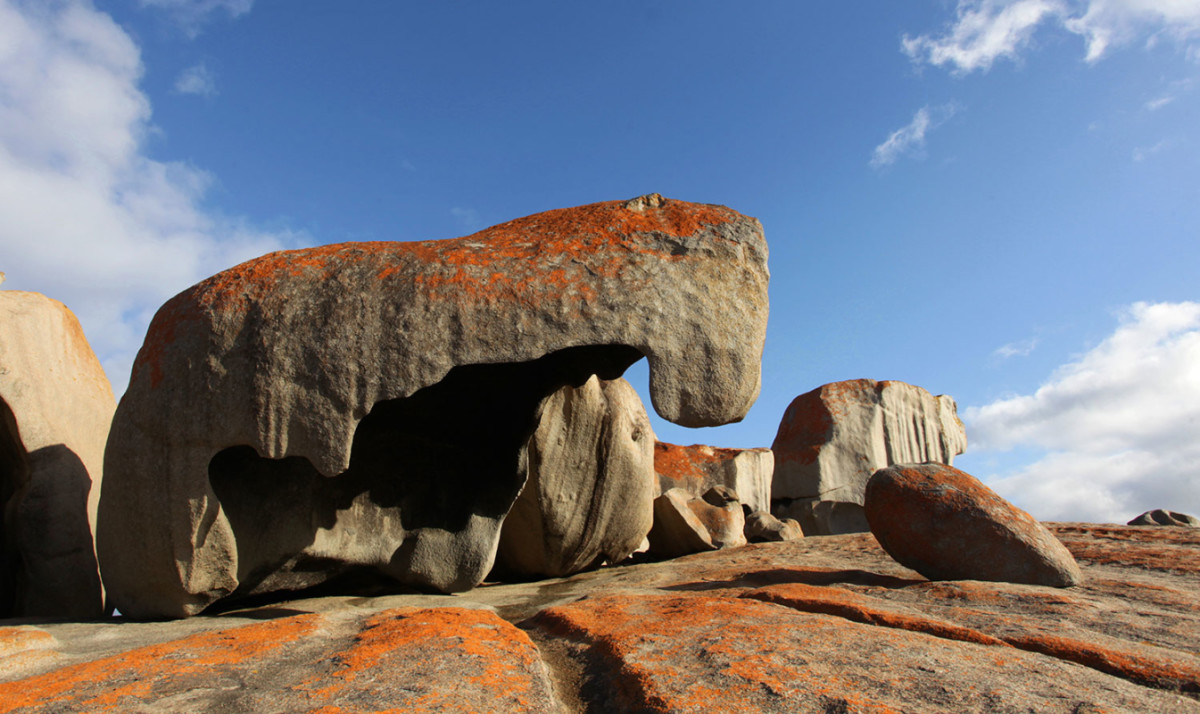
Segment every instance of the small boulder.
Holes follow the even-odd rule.
[[[654,522],[648,537],[650,555],[662,558],[672,558],[699,552],[716,549],[706,524],[691,507],[691,502],[698,500],[681,488],[673,488],[656,498],[653,504]]]
[[[685,489],[694,496],[700,497],[713,486],[724,486],[736,491],[741,502],[753,511],[770,509],[772,472],[774,467],[774,457],[769,449],[761,448],[750,449],[718,448],[705,445],[682,446],[658,441],[654,450],[654,465],[661,493],[676,487]]]
[[[893,464],[934,462],[952,465],[954,456],[966,450],[966,434],[962,422],[958,419],[954,400],[947,395],[935,396],[924,389],[903,382],[860,379],[827,384],[794,399],[785,412],[772,446],[775,461],[771,493],[773,515],[798,519],[807,535],[824,535],[864,531],[868,529],[862,510],[865,483],[876,470]]]
[[[715,548],[739,547],[747,544],[744,534],[745,518],[743,509],[736,492],[724,486],[714,486],[704,493],[702,498],[689,501],[689,507],[700,519],[708,530],[711,539]]]
[[[636,550],[645,538],[653,522],[653,500],[657,490],[653,462],[654,435],[643,404],[633,387],[624,379],[603,380],[593,376],[580,387],[564,386],[544,401],[538,425],[527,445],[527,480],[502,526],[496,568],[504,576],[562,577],[599,565],[603,561],[618,563]]]
[[[755,511],[746,516],[744,532],[747,540],[752,543],[767,542],[782,542],[802,539],[804,534],[800,524],[794,519],[787,519],[781,520],[765,511]]]
[[[881,469],[870,478],[865,493],[865,513],[872,532],[883,548],[897,561],[932,580],[983,580],[1066,587],[1080,583],[1080,568],[1064,545],[1028,514],[1009,503],[970,475],[945,464],[903,464]]]
[[[1155,526],[1200,527],[1200,518],[1186,514],[1163,509],[1157,509],[1145,512],[1128,522],[1130,526]]]

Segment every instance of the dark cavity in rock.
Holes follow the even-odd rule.
[[[234,532],[238,551],[238,587],[230,599],[274,591],[294,591],[342,578],[360,583],[374,579],[422,587],[429,584],[413,578],[412,558],[422,538],[434,533],[462,531],[473,515],[499,521],[509,510],[526,480],[525,445],[537,424],[543,400],[563,385],[580,386],[592,375],[614,380],[643,355],[636,349],[621,345],[571,347],[530,362],[468,365],[452,368],[441,381],[403,398],[378,402],[359,424],[353,438],[349,469],[333,477],[325,477],[304,457],[262,458],[251,446],[232,446],[217,453],[209,463],[209,479]],[[323,547],[322,539],[337,542],[337,549]]]

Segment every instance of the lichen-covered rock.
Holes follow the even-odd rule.
[[[654,434],[641,400],[631,385],[623,379],[607,381],[592,377],[580,387],[564,386],[544,401],[537,427],[527,445],[527,481],[502,526],[496,568],[502,575],[559,577],[597,566],[604,561],[614,563],[625,559],[639,547],[653,523],[653,500],[657,491],[654,472]]]
[[[98,528],[99,557],[112,604],[131,615],[179,617],[194,614],[219,599],[303,587],[365,571],[400,582],[443,591],[460,591],[477,585],[493,565],[500,525],[525,480],[524,449],[543,399],[565,384],[580,384],[592,374],[611,380],[643,355],[649,360],[651,398],[660,415],[684,426],[716,425],[741,418],[757,396],[767,313],[767,251],[758,222],[726,208],[650,197],[537,213],[455,240],[403,243],[351,243],[270,254],[215,275],[168,301],[153,320],[113,423],[106,459],[108,471]]]
[[[1132,526],[1171,526],[1200,528],[1200,518],[1186,514],[1163,509],[1156,509],[1141,514],[1127,523]]]
[[[771,484],[774,461],[770,450],[765,448],[747,449],[719,448],[703,445],[681,446],[658,441],[655,445],[654,460],[661,494],[675,487],[684,489],[698,498],[714,486],[723,486],[734,490],[743,504],[754,510],[770,510]]]
[[[115,403],[111,387],[75,316],[61,303],[36,293],[0,290],[0,617],[27,615],[90,617],[102,613],[102,594],[93,538],[103,467],[103,454]]]
[[[747,541],[752,543],[769,542],[780,542],[800,539],[804,537],[803,531],[798,522],[793,519],[780,520],[769,513],[764,511],[755,511],[746,516],[744,533]]]
[[[1042,525],[963,471],[941,464],[909,464],[879,469],[867,484],[865,511],[872,533],[886,551],[899,562],[933,580],[984,580],[1066,587],[1080,583],[1081,572],[1070,552]]]
[[[922,388],[901,382],[861,379],[827,384],[794,399],[785,412],[772,446],[774,461],[771,511],[778,517],[796,518],[808,536],[867,531],[861,508],[866,482],[876,470],[893,464],[935,462],[952,465],[954,456],[966,450],[966,433],[951,396],[934,396]]]

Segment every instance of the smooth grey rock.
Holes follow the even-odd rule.
[[[790,519],[780,520],[766,511],[755,511],[746,516],[744,532],[747,541],[752,543],[767,542],[781,542],[802,539],[804,535],[802,528],[796,520]]]
[[[1162,509],[1156,509],[1142,513],[1130,521],[1126,525],[1137,526],[1142,526],[1146,525],[1159,526],[1200,527],[1200,518],[1183,513]]]
[[[943,464],[900,464],[877,471],[867,483],[865,511],[872,533],[889,556],[932,580],[983,580],[1065,587],[1081,582],[1081,570],[1068,549],[1045,527],[967,473]]]
[[[538,425],[528,444],[527,481],[501,528],[496,570],[503,575],[557,577],[573,574],[606,562],[620,562],[639,548],[653,524],[653,500],[657,492],[653,461],[654,432],[638,394],[625,379],[606,381],[593,376],[580,387],[563,386],[543,403]]]
[[[771,512],[778,517],[796,517],[808,535],[828,535],[866,530],[861,510],[866,482],[876,470],[893,464],[934,462],[952,465],[954,456],[966,450],[966,434],[962,422],[958,419],[954,400],[948,396],[933,396],[924,389],[901,382],[861,379],[827,384],[794,399],[785,412],[772,446],[774,465]]]
[[[102,613],[102,593],[92,534],[102,478],[103,452],[115,404],[110,384],[74,316],[62,303],[36,293],[0,290],[0,462],[0,602],[0,616],[56,616],[93,617]]]
[[[493,565],[500,526],[525,479],[525,449],[541,400],[565,384],[580,384],[593,374],[612,380],[643,355],[649,360],[651,397],[660,416],[685,426],[713,425],[741,419],[757,396],[767,315],[767,251],[758,222],[725,208],[650,197],[539,213],[456,240],[403,243],[351,243],[270,254],[218,274],[173,298],[156,313],[114,420],[105,461],[111,474],[100,508],[98,551],[112,605],[138,618],[193,615],[222,598],[314,585],[332,578],[367,573],[434,590],[461,591],[479,583]]]
[[[771,485],[774,460],[770,450],[765,448],[747,449],[719,448],[703,445],[682,446],[659,441],[655,446],[655,469],[658,476],[660,493],[676,487],[683,488],[697,498],[714,486],[724,486],[735,490],[741,502],[753,510],[769,510],[771,500]]]
[[[716,549],[707,526],[691,507],[691,503],[698,500],[682,488],[675,488],[667,491],[653,501],[653,526],[648,536],[650,554],[662,558],[672,558],[699,552]]]

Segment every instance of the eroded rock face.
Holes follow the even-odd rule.
[[[935,462],[952,465],[954,456],[966,451],[966,430],[957,416],[955,401],[947,395],[933,396],[924,389],[901,382],[861,379],[828,384],[794,399],[785,412],[772,447],[774,462],[771,511],[777,516],[795,518],[809,536],[865,531],[868,527],[862,513],[863,495],[867,481],[876,470],[893,464]]]
[[[1156,509],[1141,514],[1127,523],[1132,526],[1172,526],[1200,528],[1200,518],[1186,514],[1163,509]]]
[[[1078,584],[1082,575],[1070,552],[1043,526],[965,472],[940,464],[909,464],[884,468],[875,473],[867,484],[865,511],[871,530],[883,548],[899,562],[933,580],[984,580],[1066,587]]]
[[[110,384],[74,316],[63,304],[36,293],[0,290],[0,536],[0,616],[31,615],[91,617],[102,613],[102,593],[92,537],[102,477],[103,453],[115,403]]]
[[[623,379],[607,381],[592,377],[580,387],[563,386],[542,404],[540,419],[527,447],[527,481],[502,526],[496,567],[500,575],[526,577],[560,577],[608,562],[621,562],[637,549],[651,529],[656,488],[653,451],[654,434],[640,398],[630,384]]]
[[[764,448],[752,449],[719,448],[703,445],[681,446],[658,441],[654,452],[655,470],[658,475],[660,492],[664,493],[671,488],[682,488],[696,497],[701,497],[714,486],[723,486],[734,490],[743,504],[754,510],[770,510],[771,484],[774,461],[770,450]]]
[[[752,543],[789,541],[803,538],[804,534],[798,522],[793,519],[780,520],[769,513],[764,511],[755,511],[746,516],[744,532],[747,540]]]
[[[701,553],[673,561],[600,569],[556,581],[492,585],[454,596],[406,595],[310,598],[215,616],[146,624],[60,623],[0,627],[0,712],[49,711],[440,711],[905,712],[1200,712],[1200,577],[1200,530],[1050,523],[1078,560],[1087,577],[1073,589],[971,580],[931,582],[892,560],[869,534],[843,535]]]
[[[649,359],[651,395],[657,412],[676,423],[695,427],[741,419],[757,395],[767,307],[766,248],[758,222],[725,208],[650,197],[553,211],[512,221],[461,239],[410,243],[352,243],[266,255],[214,276],[171,299],[155,316],[117,413],[106,457],[110,474],[100,512],[98,548],[111,602],[123,612],[141,616],[185,617],[224,597],[302,586],[364,570],[426,588],[458,592],[476,585],[492,567],[500,524],[525,480],[525,445],[542,399],[566,384],[581,385],[592,375],[611,380],[643,355]]]

